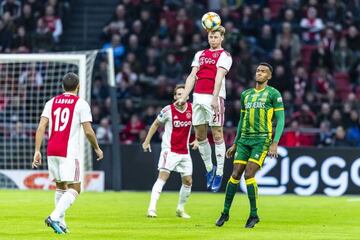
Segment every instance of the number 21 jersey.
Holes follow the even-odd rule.
[[[49,100],[45,106],[41,116],[49,119],[49,139],[47,149],[47,156],[56,156],[74,159],[79,158],[80,154],[81,123],[93,121],[89,104],[84,100],[70,93],[63,93]]]

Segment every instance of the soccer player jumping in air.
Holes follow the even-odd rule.
[[[171,170],[181,173],[182,185],[179,194],[179,199],[176,214],[178,217],[185,218],[190,218],[190,216],[185,212],[184,207],[190,195],[192,183],[192,173],[193,169],[191,157],[189,151],[189,141],[192,123],[192,103],[187,103],[180,105],[171,104],[163,108],[160,113],[151,126],[144,142],[142,145],[144,152],[151,151],[150,142],[153,136],[161,124],[165,125],[165,131],[162,138],[161,152],[158,165],[159,173],[158,178],[154,184],[152,189],[150,202],[147,215],[149,217],[157,217],[156,210],[156,205],[162,191],[162,189],[170,175]],[[178,100],[183,95],[185,86],[183,85],[176,85],[174,92],[174,101]],[[196,140],[190,144],[194,150],[198,147],[197,141]]]
[[[222,211],[220,218],[216,221],[216,225],[220,227],[224,224],[224,222],[229,220],[229,213],[232,202],[240,181],[241,175],[245,172],[244,174],[250,206],[250,215],[245,225],[246,228],[253,228],[260,220],[257,213],[257,208],[258,188],[256,182],[255,175],[262,165],[267,154],[271,157],[277,157],[277,147],[284,128],[284,108],[282,98],[280,92],[266,83],[271,79],[273,70],[272,66],[267,63],[260,63],[256,70],[256,87],[244,91],[241,96],[241,112],[237,130],[237,134],[233,144],[226,152],[226,156],[230,158],[235,154],[233,164],[233,172],[227,184],[223,213]],[[274,112],[277,122],[275,135],[272,141],[272,121]]]
[[[79,79],[77,75],[73,73],[67,73],[63,78],[63,85],[64,93],[54,97],[47,102],[42,113],[40,121],[36,132],[35,149],[32,166],[34,169],[42,164],[42,158],[40,150],[42,142],[47,126],[49,126],[49,139],[47,149],[47,156],[49,172],[49,177],[55,180],[56,184],[55,199],[55,210],[45,219],[45,223],[57,233],[61,234],[69,232],[65,222],[65,212],[74,202],[81,190],[82,166],[79,153],[81,136],[80,131],[82,127],[87,138],[94,149],[97,156],[97,160],[103,159],[103,153],[99,146],[94,132],[91,125],[92,117],[89,104],[84,100],[77,96],[79,89]]]
[[[208,41],[211,48],[203,50],[196,53],[192,63],[192,70],[186,80],[185,91],[182,97],[175,103],[180,105],[185,103],[187,98],[194,87],[193,100],[193,122],[196,138],[199,143],[199,151],[205,165],[207,172],[207,188],[216,193],[221,186],[226,148],[223,135],[224,113],[225,113],[224,100],[226,96],[225,87],[225,76],[231,68],[232,63],[232,59],[229,53],[224,50],[221,45],[224,39],[225,29],[222,25],[219,28],[208,33]],[[215,143],[215,151],[217,167],[213,166],[212,159],[212,150],[207,138],[208,125],[210,126]]]

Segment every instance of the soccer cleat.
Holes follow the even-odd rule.
[[[148,210],[147,217],[152,218],[156,218],[157,217],[156,210]]]
[[[207,180],[207,189],[211,189],[210,188],[213,182],[216,171],[216,166],[213,166],[212,170],[208,172],[207,172],[206,176]]]
[[[250,216],[247,221],[245,225],[245,228],[253,228],[255,225],[256,224],[260,221],[259,217],[257,216],[254,217]]]
[[[219,227],[223,226],[224,223],[229,220],[229,214],[221,213],[221,215],[218,220],[217,220],[215,224],[217,224],[215,225]]]
[[[187,214],[184,210],[177,209],[176,214],[177,217],[180,217],[186,219],[190,219],[191,217],[191,216]]]
[[[218,192],[221,186],[222,180],[222,176],[218,175],[217,174],[214,178],[211,188],[211,191],[214,192]]]
[[[64,224],[60,222],[59,225],[59,226],[64,233],[70,233],[70,231],[68,227]]]
[[[51,227],[54,231],[55,233],[60,234],[64,234],[64,232],[61,228],[58,221],[53,221],[50,217],[50,216],[45,219],[45,224],[49,227]]]

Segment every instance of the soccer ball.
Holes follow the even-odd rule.
[[[213,31],[220,27],[221,23],[221,19],[219,15],[217,13],[213,12],[206,12],[202,17],[201,23],[203,28],[207,31]]]

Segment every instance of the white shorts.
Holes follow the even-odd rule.
[[[168,149],[161,151],[159,159],[158,168],[159,171],[164,171],[169,172],[174,171],[180,173],[181,177],[187,176],[191,176],[192,174],[193,169],[192,162],[190,154],[180,154],[172,152]]]
[[[61,157],[55,156],[50,156],[46,159],[48,159],[48,163],[49,175],[50,179],[54,180],[57,182],[66,182],[70,183],[77,182],[81,182],[82,176],[82,165],[80,160]]]
[[[221,97],[217,98],[219,99],[219,108],[220,112],[219,114],[215,114],[211,106],[211,102],[213,96],[208,94],[193,94],[193,111],[192,124],[195,126],[206,124],[210,126],[219,126],[219,127],[224,125],[224,118],[225,112],[224,99]]]

